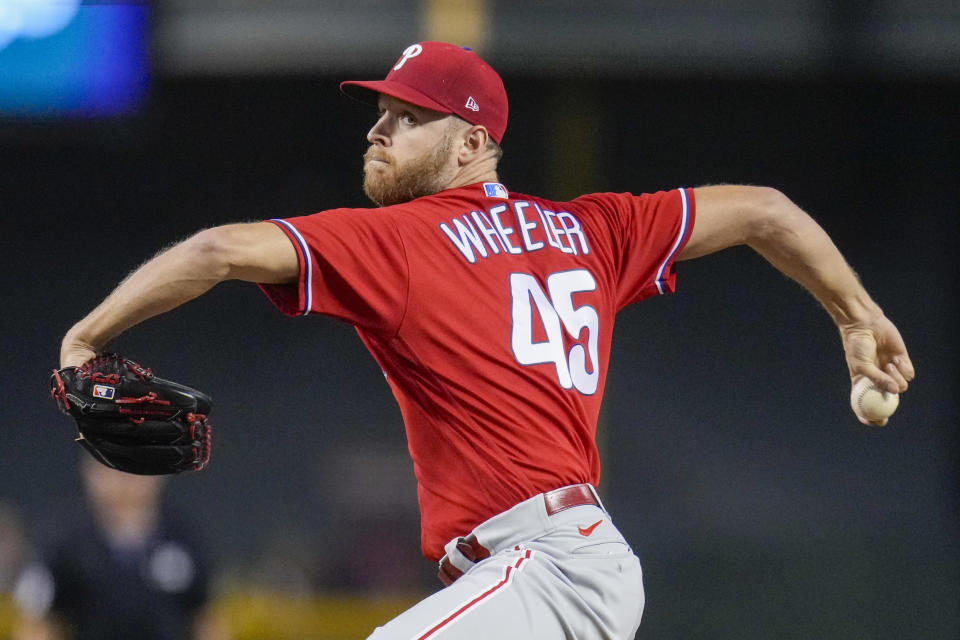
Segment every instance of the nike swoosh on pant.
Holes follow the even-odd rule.
[[[590,536],[594,531],[603,521],[602,519],[595,523],[585,528],[579,527],[578,528],[579,533],[584,536]]]

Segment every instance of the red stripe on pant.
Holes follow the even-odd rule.
[[[505,586],[511,581],[513,571],[518,570],[525,560],[531,557],[532,551],[528,549],[523,556],[518,559],[514,565],[506,567],[506,572],[504,577],[501,581],[460,608],[436,625],[423,634],[418,636],[416,640],[425,640],[483,601],[493,595],[500,589]]]

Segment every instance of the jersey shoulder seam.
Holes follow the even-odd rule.
[[[399,240],[406,269],[406,279],[405,277],[406,291],[404,297],[404,305],[395,329],[390,336],[390,340],[394,339],[398,336],[406,318],[407,312],[409,308],[411,291],[411,270],[409,256],[400,227],[396,222],[393,216],[389,216],[390,223],[394,230]]]

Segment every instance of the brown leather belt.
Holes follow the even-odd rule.
[[[590,485],[586,484],[579,484],[565,487],[548,492],[544,494],[547,515],[551,516],[566,509],[577,506],[590,505],[600,506],[594,491]]]
[[[592,488],[587,483],[560,488],[543,494],[547,515],[551,516],[571,507],[586,505],[600,505]],[[456,545],[458,549],[468,560],[475,563],[490,556],[491,552],[480,544],[473,533],[459,538]],[[445,586],[449,586],[464,573],[449,560],[448,555],[444,555],[438,563],[438,577]]]

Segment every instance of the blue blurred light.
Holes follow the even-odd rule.
[[[117,115],[134,110],[145,98],[149,82],[149,11],[145,4],[138,3],[108,4],[81,4],[79,0],[0,0],[0,114],[16,117],[95,117]]]

